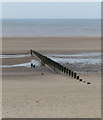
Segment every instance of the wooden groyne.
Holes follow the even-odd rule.
[[[78,74],[70,69],[66,67],[55,61],[51,59],[46,56],[45,56],[38,52],[31,49],[31,55],[36,55],[44,65],[48,66],[50,69],[53,69],[51,70],[57,73],[67,75],[71,77],[80,81],[82,81],[82,80]]]

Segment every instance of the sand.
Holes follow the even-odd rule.
[[[3,54],[18,53],[25,53],[29,52],[30,48],[31,48],[38,51],[54,51],[52,50],[61,51],[68,51],[70,50],[75,51],[73,50],[78,51],[101,51],[101,38],[99,37],[3,37],[3,40],[2,45],[3,49],[2,50]]]
[[[100,95],[100,75],[87,75],[83,76],[84,80],[88,80],[91,81],[91,85],[88,85],[84,83],[70,78],[66,76],[54,74],[52,73],[46,73],[43,75],[40,73],[33,72],[29,74],[25,74],[25,72],[20,73],[14,72],[13,71],[12,75],[8,73],[8,76],[3,77],[3,116],[7,118],[12,117],[12,118],[17,117],[22,118],[20,117],[41,118],[41,117],[48,118],[50,117],[55,118],[55,117],[62,118],[73,118],[96,118],[100,117],[101,113]]]
[[[55,73],[48,68],[44,66],[41,67],[41,66],[34,69],[22,67],[8,68],[3,68],[3,73],[2,88],[3,92],[2,99],[3,118],[101,118],[101,74],[97,71],[98,72],[79,73],[83,80],[87,82],[89,81],[91,82],[90,86],[85,83],[75,80],[77,79],[72,79],[71,77]],[[3,38],[3,54],[12,54],[29,53],[30,48],[37,50],[44,54],[45,53],[63,53],[61,54],[70,53],[74,53],[86,51],[88,52],[93,51],[100,51],[101,47],[100,42],[101,41],[99,37],[42,37],[29,37],[24,38],[22,37],[9,38],[11,37],[7,38]],[[28,58],[8,59],[9,58],[3,59],[3,64],[18,64],[18,63],[30,61],[33,58],[29,57]],[[43,71],[44,75],[41,75]],[[36,58],[34,57],[34,59],[38,59]]]

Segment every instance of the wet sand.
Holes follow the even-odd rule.
[[[57,51],[58,52],[63,53],[64,50],[64,52],[73,51],[71,52],[76,51],[101,51],[101,38],[99,37],[3,37],[2,44],[3,50],[2,48],[2,52],[3,54],[7,54],[24,53],[29,53],[30,48],[31,48],[38,51],[43,51],[41,52],[45,51],[46,52],[50,51],[52,52],[53,50],[53,53]]]
[[[88,67],[88,73],[79,71],[80,76],[82,77],[83,81],[89,81],[92,83],[87,85],[87,84],[79,81],[68,76],[57,74],[52,71],[48,68],[44,66],[40,66],[33,69],[26,67],[3,68],[3,90],[3,107],[2,105],[3,111],[3,117],[8,118],[22,118],[20,117],[29,118],[101,118],[101,75],[99,71],[94,72],[90,72]],[[97,52],[95,51],[100,51],[100,38],[96,37],[64,37],[66,38],[55,37],[49,38],[51,37],[41,38],[22,38],[18,37],[20,38],[3,38],[3,54],[8,54],[29,53],[30,48],[37,50],[44,54],[48,54],[53,53],[53,54],[60,53],[60,54],[75,53],[86,51],[88,52],[92,51]],[[12,58],[13,59],[8,58],[4,58],[3,61],[3,65],[8,64],[6,65],[13,64],[18,64],[22,62],[27,62],[33,59],[38,59],[36,58],[27,57],[23,58],[16,58],[18,59]],[[44,73],[44,75],[41,74]]]

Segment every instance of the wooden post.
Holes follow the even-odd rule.
[[[73,77],[73,70],[71,73],[71,77]]]
[[[63,68],[63,75],[64,73],[64,66]]]
[[[64,69],[62,65],[62,74]]]
[[[79,76],[77,76],[77,80],[79,80]]]
[[[33,67],[33,63],[31,63],[31,69]]]
[[[68,69],[67,67],[66,73],[68,76]]]
[[[79,81],[82,81],[82,79],[79,79]]]
[[[69,77],[71,74],[71,70],[69,70]]]
[[[60,66],[60,70],[62,73],[62,66]]]
[[[90,84],[90,82],[87,82],[87,84]]]
[[[64,74],[66,74],[66,67],[64,67]]]
[[[76,73],[74,73],[74,79],[76,79]]]
[[[31,52],[31,56],[32,54],[32,48],[30,52]]]
[[[33,68],[35,68],[35,65],[33,65]]]
[[[62,71],[62,66],[60,64],[60,71]]]

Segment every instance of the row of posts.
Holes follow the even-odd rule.
[[[80,81],[82,81],[82,79],[80,79],[80,78],[77,74],[77,73],[68,68],[63,66],[57,62],[52,60],[49,58],[48,58],[45,56],[35,51],[31,50],[31,55],[35,54],[43,63],[47,65],[54,71],[58,73],[63,73],[61,74],[67,75],[71,77]]]
[[[60,72],[64,74],[64,75],[68,75],[73,78],[81,81],[83,80],[81,79],[80,78],[77,74],[77,73],[68,68],[65,67],[61,65],[61,67]]]

